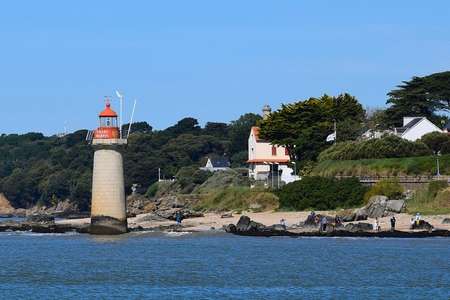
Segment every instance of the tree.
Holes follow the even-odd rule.
[[[421,138],[421,142],[425,143],[434,153],[440,152],[444,146],[445,144],[450,143],[450,136],[444,133],[438,132],[432,132],[427,134],[426,134]]]
[[[262,120],[261,116],[253,113],[248,113],[243,115],[242,115],[236,120],[231,122],[229,129],[229,136],[231,144],[230,151],[231,153],[235,153],[248,150],[248,140],[250,133],[251,127],[256,126],[259,121]]]
[[[443,117],[438,115],[439,112],[450,111],[450,71],[446,72],[436,73],[423,77],[414,77],[409,81],[403,81],[401,85],[397,86],[398,89],[393,90],[388,93],[389,98],[386,103],[392,105],[386,110],[385,123],[389,127],[397,126],[401,126],[403,117],[408,116],[426,117],[438,125]]]
[[[225,138],[228,136],[228,124],[224,123],[211,122],[207,122],[204,129],[204,133],[207,135],[216,136],[216,137]]]
[[[132,123],[131,132],[132,133],[138,132],[143,133],[148,133],[152,132],[153,128],[146,122],[134,122],[136,123]],[[128,133],[129,125],[129,123],[122,125],[122,131],[124,134],[124,135]]]
[[[339,141],[352,140],[357,138],[361,131],[365,113],[363,108],[356,98],[348,94],[344,94],[336,97],[325,95],[319,98],[310,98],[306,100],[284,105],[277,111],[273,113],[265,120],[261,122],[260,136],[274,144],[286,147],[292,159],[304,161],[315,160],[318,154],[330,145],[326,141],[326,137],[333,132],[334,120],[337,124],[337,136]]]

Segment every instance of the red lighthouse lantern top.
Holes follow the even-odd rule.
[[[109,99],[107,99],[106,102],[106,107],[99,115],[100,118],[116,118],[118,117],[116,112],[111,109],[111,105],[109,101]]]
[[[109,99],[106,99],[106,106],[104,110],[99,114],[99,126],[94,132],[93,139],[120,139],[120,133],[118,125],[118,114],[111,109],[111,105]]]

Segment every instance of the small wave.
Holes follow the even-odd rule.
[[[8,231],[0,233],[0,235],[15,236],[31,236],[35,237],[42,236],[70,236],[79,235],[79,233],[74,231],[73,232],[59,233],[37,233],[30,231]]]
[[[165,232],[164,234],[170,237],[176,237],[188,235],[192,234],[192,232]]]

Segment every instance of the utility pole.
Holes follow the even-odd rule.
[[[334,133],[335,137],[334,142],[336,145],[337,141],[337,124],[335,119],[334,121]]]
[[[436,176],[439,177],[441,176],[440,171],[439,161],[440,151],[436,152],[436,157],[437,171]]]

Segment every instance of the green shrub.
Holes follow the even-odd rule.
[[[145,194],[146,197],[150,198],[155,196],[158,191],[159,186],[159,182],[156,182],[151,185],[150,185]]]
[[[183,193],[190,193],[196,186],[201,184],[205,182],[214,173],[210,172],[201,170],[195,167],[182,167],[179,171],[175,176],[179,185],[180,185]]]
[[[423,135],[420,142],[422,142],[428,146],[432,151],[436,153],[436,152],[441,151],[445,144],[449,143],[450,141],[450,137],[448,134],[439,132],[433,132]]]
[[[262,211],[273,210],[279,207],[278,197],[274,194],[264,189],[252,189],[248,187],[238,186],[228,186],[228,187],[217,189],[207,194],[202,194],[201,201],[194,207],[196,210],[211,211],[240,211],[245,210]]]
[[[294,210],[304,210],[309,209],[324,210],[353,207],[361,204],[365,193],[367,189],[355,178],[349,178],[340,180],[332,178],[311,176],[312,177],[305,177],[301,180],[285,185],[278,193],[280,204],[280,208]]]
[[[407,206],[407,211],[412,214],[418,212],[425,214],[446,214],[450,213],[450,189],[444,187],[446,182],[438,181],[434,181],[429,184],[423,187],[416,191],[412,198],[408,201]]]
[[[428,185],[428,192],[430,195],[430,196],[434,198],[440,191],[446,189],[448,186],[448,182],[444,180],[438,180],[434,181],[431,181]],[[449,200],[450,202],[450,199]]]
[[[404,189],[397,180],[381,180],[371,187],[364,196],[364,199],[366,203],[367,203],[369,199],[373,196],[378,195],[383,195],[391,199],[397,198],[401,197],[403,192],[404,192]]]
[[[321,152],[318,158],[319,161],[334,160],[348,160],[371,159],[420,156],[432,154],[432,152],[423,142],[412,142],[393,135],[386,135],[381,138],[359,141],[353,141],[338,143]]]

